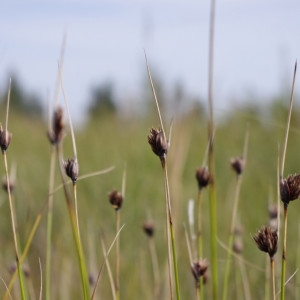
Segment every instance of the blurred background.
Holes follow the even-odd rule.
[[[10,112],[8,130],[14,134],[8,153],[8,167],[15,170],[15,183],[14,198],[21,250],[23,248],[38,214],[43,214],[25,263],[31,272],[26,281],[29,287],[30,299],[37,299],[40,286],[39,257],[44,272],[47,222],[46,208],[48,191],[50,156],[50,146],[46,136],[48,102],[53,103],[59,59],[64,35],[66,40],[62,79],[74,123],[80,175],[84,175],[114,166],[114,170],[107,174],[77,181],[78,205],[80,226],[89,275],[94,279],[103,260],[100,237],[104,239],[107,249],[115,235],[115,212],[108,200],[108,193],[114,189],[121,190],[124,170],[127,176],[125,197],[121,212],[121,224],[126,224],[120,236],[121,262],[121,299],[154,299],[154,282],[147,238],[142,228],[145,221],[152,221],[155,227],[154,240],[158,256],[161,279],[159,283],[160,299],[168,299],[168,293],[163,174],[159,160],[152,152],[147,142],[150,127],[159,125],[146,68],[144,50],[147,55],[167,132],[174,116],[172,142],[168,155],[171,198],[174,218],[181,290],[184,299],[192,299],[195,294],[195,282],[191,272],[183,225],[188,223],[187,208],[189,199],[197,199],[198,189],[194,171],[205,162],[207,131],[208,43],[210,1],[28,1],[24,2],[10,1],[0,2],[0,120],[3,125],[5,118],[5,104],[10,76],[12,80]],[[230,165],[230,159],[242,155],[247,129],[249,133],[249,145],[238,210],[237,225],[242,228],[242,249],[239,254],[246,262],[246,277],[241,278],[238,259],[233,262],[228,299],[245,299],[242,283],[249,282],[252,299],[262,299],[265,292],[265,255],[259,252],[251,237],[263,225],[269,222],[269,207],[277,201],[277,168],[278,148],[283,142],[295,61],[300,56],[300,1],[229,0],[216,2],[214,80],[214,109],[217,122],[215,148],[219,251],[219,275],[221,288],[227,251],[220,245],[227,242],[231,218],[236,176]],[[82,296],[76,253],[62,189],[56,191],[53,204],[52,299],[78,299]],[[7,195],[3,190],[0,195],[0,277],[7,283],[11,275],[10,270],[15,260]],[[300,127],[299,82],[297,78],[295,88],[295,101],[288,146],[285,175],[299,172]],[[299,202],[293,201],[289,216],[287,278],[298,268],[300,259]],[[203,198],[203,223],[204,255],[210,262],[209,207],[208,197],[205,191]],[[286,299],[299,299],[300,272],[289,281]],[[97,294],[104,299],[111,299],[109,279],[105,269]],[[68,125],[63,145],[64,158],[72,157],[73,153]],[[277,270],[276,281],[280,282],[280,254],[276,258]],[[62,182],[56,166],[55,188]],[[114,271],[115,255],[114,248],[109,259]],[[210,279],[204,294],[211,299]],[[20,297],[17,284],[12,294],[16,300]],[[63,95],[59,93],[58,101],[64,108]],[[1,296],[5,291],[5,285],[0,285]]]
[[[64,32],[67,36],[63,74],[64,86],[71,105],[72,116],[76,122],[84,121],[90,104],[97,90],[110,91],[115,105],[124,112],[132,109],[138,111],[142,110],[147,82],[144,53],[146,51],[151,69],[164,95],[170,102],[174,110],[175,93],[181,94],[185,107],[192,101],[206,101],[207,91],[209,1],[96,1],[50,1],[42,3],[30,0],[25,3],[14,1],[0,3],[0,91],[6,91],[9,75],[32,97],[45,108],[47,107],[47,93],[53,97],[59,56]],[[234,105],[248,101],[259,103],[264,103],[290,87],[293,66],[300,52],[300,27],[297,13],[300,8],[299,1],[242,1],[217,1],[216,10],[215,54],[215,111],[222,115]]]

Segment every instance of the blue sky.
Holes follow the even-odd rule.
[[[187,93],[204,98],[207,94],[207,89],[209,1],[57,1],[29,1],[25,3],[17,1],[2,1],[0,5],[0,86],[2,90],[7,84],[7,73],[12,70],[17,73],[26,90],[38,93],[46,103],[47,89],[53,96],[56,77],[57,66],[63,34],[67,31],[67,38],[63,76],[64,85],[73,117],[79,120],[88,100],[91,86],[109,81],[115,82],[117,96],[124,106],[128,105],[122,95],[137,99],[136,105],[142,105],[139,101],[146,73],[144,57],[145,48],[151,69],[158,74],[169,89],[178,81],[182,82]],[[300,53],[300,1],[224,0],[217,1],[215,43],[215,67],[214,72],[215,106],[218,111],[229,110],[232,105],[252,95],[265,99],[275,95],[291,83],[294,64]],[[295,89],[299,91],[298,82]]]

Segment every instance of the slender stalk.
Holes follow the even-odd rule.
[[[153,269],[154,283],[154,297],[157,299],[159,296],[160,292],[159,283],[160,283],[159,268],[157,254],[153,237],[150,237],[149,240],[149,246],[151,258],[152,265]]]
[[[116,287],[115,285],[116,291],[116,298],[117,300],[120,299],[120,248],[119,237],[116,241]],[[119,232],[120,228],[120,212],[118,209],[116,212],[116,232]]]
[[[89,285],[84,256],[81,242],[79,234],[79,230],[77,224],[76,214],[72,205],[71,196],[67,187],[67,183],[63,172],[61,164],[60,166],[60,170],[63,183],[65,197],[68,210],[71,223],[72,227],[72,230],[75,241],[76,246],[76,250],[78,258],[79,265],[82,285],[84,298],[86,300],[90,298],[89,296],[90,292],[89,289]],[[61,145],[57,145],[60,147],[57,147],[58,153],[57,155],[60,159],[62,162]]]
[[[177,299],[178,300],[180,299],[179,276],[178,278],[178,267],[176,254],[174,233],[172,215],[171,210],[170,193],[168,180],[167,165],[168,164],[165,164],[163,169],[164,169],[165,186],[166,200],[168,209],[167,213],[168,217],[169,226],[171,241],[172,250],[173,262],[174,271],[175,279],[175,283]]]
[[[0,124],[1,137],[1,141],[2,157],[4,162],[4,166],[7,185],[7,189],[10,211],[11,221],[13,237],[14,242],[16,262],[19,279],[21,294],[22,299],[25,299],[25,292],[20,264],[19,257],[19,253],[16,228],[13,204],[10,187],[10,178],[8,170],[7,158],[6,151],[10,143],[11,135],[8,131],[8,124],[9,106],[10,102],[11,84],[11,80],[10,78],[8,93],[7,97],[6,114],[5,129],[3,130]]]
[[[296,77],[297,67],[297,61],[296,61],[294,69],[294,73],[293,78],[292,88],[290,100],[289,112],[288,117],[286,129],[284,144],[282,145],[284,145],[282,157],[281,173],[280,175],[282,179],[283,177],[284,169],[286,153],[288,140],[290,124],[292,111],[294,95],[294,89]]]
[[[272,281],[272,292],[273,298],[271,299],[275,300],[276,299],[276,295],[275,280],[275,269],[274,258],[270,258],[271,273]]]
[[[296,77],[297,69],[297,60],[295,63],[293,79],[290,101],[289,113],[287,122],[286,131],[283,149],[281,171],[279,180],[281,181],[283,178],[286,153],[290,125],[292,109],[293,105],[294,93],[294,89]],[[286,238],[287,232],[287,217],[288,203],[284,203],[284,230],[283,243],[282,258],[282,262],[281,283],[281,300],[284,300],[285,296],[285,285],[286,263],[286,242],[287,236]]]
[[[241,184],[242,176],[238,175],[237,178],[235,193],[233,209],[231,224],[230,233],[228,243],[228,249],[232,249],[233,244],[234,240],[234,231],[236,216],[238,203],[240,188]],[[226,265],[224,278],[223,295],[223,300],[227,300],[228,286],[229,278],[231,262],[232,253],[230,250],[227,254]]]
[[[108,259],[108,256],[113,246],[118,238],[119,235],[125,225],[126,224],[124,224],[117,233],[114,239],[106,253],[104,258],[104,262],[101,264],[97,277],[94,289],[92,293],[91,300],[93,300],[95,296],[96,290],[98,286],[104,265],[106,264],[106,260]]]
[[[172,247],[173,264],[175,279],[176,291],[177,299],[180,299],[180,292],[178,274],[178,270],[176,254],[175,245],[175,240],[173,226],[171,210],[170,192],[169,187],[167,170],[166,155],[164,158],[160,157],[164,173],[165,188],[166,212],[166,227],[167,231],[168,253],[169,276],[170,286],[170,291],[171,299],[173,299],[172,284],[172,278],[171,273],[172,275],[171,259],[170,248]],[[159,119],[160,123],[160,127],[163,135],[163,141],[167,142],[165,131],[163,125],[162,119],[158,102],[150,71],[148,64],[147,58],[145,52],[145,57],[148,74],[153,94],[155,101]],[[169,141],[170,143],[170,138]]]
[[[7,190],[9,202],[12,229],[14,242],[16,261],[17,269],[19,280],[20,288],[21,292],[21,296],[23,300],[26,299],[22,273],[21,270],[21,265],[19,259],[18,249],[18,245],[16,233],[15,219],[14,214],[14,209],[13,207],[11,194],[10,187],[10,182],[8,170],[7,161],[6,151],[3,151],[2,154],[4,163],[6,180],[7,184]]]
[[[284,226],[283,241],[282,260],[281,280],[281,300],[284,300],[285,298],[285,285],[286,267],[286,258],[287,240],[287,218],[288,208],[288,204],[284,203]]]
[[[116,300],[117,300],[116,294],[116,290],[114,282],[112,273],[108,259],[106,259],[105,262],[107,269],[110,282],[112,293],[113,299]],[[102,249],[104,256],[105,258],[107,254],[104,243],[102,236],[101,239],[101,243]]]
[[[218,299],[218,279],[217,256],[217,207],[216,202],[215,177],[214,155],[213,142],[214,125],[213,108],[213,74],[214,52],[214,37],[215,15],[215,0],[211,0],[210,16],[209,35],[209,56],[208,79],[208,91],[209,113],[208,137],[209,141],[209,152],[208,156],[209,168],[211,179],[211,183],[209,187],[210,209],[209,207],[210,223],[211,249],[211,258],[212,280],[212,289],[213,299],[216,300]]]
[[[35,222],[28,238],[23,252],[21,256],[19,261],[20,263],[20,265],[22,265],[27,255],[34,236],[40,222],[42,215],[42,213],[40,212],[37,217],[37,218]],[[13,274],[11,278],[6,292],[3,298],[3,300],[6,300],[9,295],[9,293],[12,289],[13,285],[17,275],[17,269]]]
[[[268,266],[270,261],[270,260],[269,256],[266,256],[266,263],[265,280],[265,289],[264,298],[265,300],[269,300],[270,298],[270,281],[271,279],[270,274],[270,270]]]
[[[197,235],[198,241],[198,258],[203,258],[203,249],[202,230],[202,226],[201,222],[202,218],[202,188],[198,193],[198,237]],[[201,276],[200,279],[199,284],[199,288],[197,286],[197,290],[199,289],[199,299],[204,299],[204,289],[203,276]]]
[[[46,271],[45,278],[46,282],[45,287],[45,298],[46,300],[50,300],[51,298],[51,264],[51,244],[52,246],[51,239],[52,235],[53,211],[53,197],[54,181],[54,177],[56,160],[56,156],[55,147],[51,145],[50,171],[49,178],[49,190],[48,203],[47,224],[47,231],[46,252],[46,268],[45,273]]]

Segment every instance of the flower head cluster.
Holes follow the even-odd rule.
[[[143,225],[144,232],[145,232],[148,237],[153,237],[154,233],[154,227],[153,223],[148,221],[149,222],[145,222]]]
[[[0,146],[3,154],[6,151],[9,146],[12,136],[12,134],[6,130],[3,130],[2,125],[0,125]]]
[[[207,274],[206,272],[208,268],[208,263],[206,259],[201,259],[199,260],[194,262],[191,266],[191,270],[194,277],[197,285],[199,284],[200,278],[201,277],[203,277],[203,283],[206,283],[207,279]]]
[[[52,145],[57,144],[62,140],[63,136],[64,123],[63,118],[63,111],[61,107],[57,107],[54,112],[53,114],[52,127],[51,131],[48,131],[48,136],[49,140]]]
[[[286,179],[282,179],[280,182],[280,194],[282,202],[285,202],[283,203],[287,204],[291,201],[298,199],[300,196],[300,174],[289,175]]]
[[[123,197],[121,193],[116,190],[113,190],[110,194],[109,192],[108,198],[109,196],[109,200],[111,204],[115,209],[116,211],[120,210],[120,209],[122,206],[123,201]]]
[[[196,170],[196,179],[198,183],[198,187],[200,191],[201,190],[207,186],[209,184],[210,180],[210,175],[207,167],[200,167],[200,168]]]
[[[72,159],[74,158],[70,159],[69,159],[63,162],[63,165],[65,169],[66,175],[71,178],[71,179],[74,185],[75,184],[77,180],[79,171],[79,167],[77,159],[76,158]]]
[[[277,231],[273,230],[271,227],[267,226],[268,227],[262,227],[253,238],[257,245],[257,246],[260,250],[269,254],[270,258],[273,258],[277,251],[278,245],[278,236]]]
[[[150,135],[148,135],[148,142],[150,145],[152,149],[152,151],[160,158],[163,168],[165,165],[165,161],[168,149],[168,144],[165,138],[164,132],[160,129],[158,129],[152,128],[150,131]]]
[[[243,158],[241,157],[237,158],[235,158],[230,160],[230,163],[232,168],[236,173],[237,175],[241,175],[243,171],[245,166],[245,162]]]

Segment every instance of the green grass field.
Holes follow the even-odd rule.
[[[160,125],[154,112],[144,117],[132,116],[124,117],[113,115],[99,116],[75,131],[80,176],[114,166],[114,170],[106,174],[77,181],[79,221],[82,241],[89,274],[95,278],[104,259],[101,243],[102,236],[107,250],[116,233],[115,212],[108,200],[108,194],[114,189],[121,191],[123,173],[126,165],[126,191],[123,205],[120,212],[121,225],[126,224],[120,234],[120,299],[154,299],[154,283],[148,239],[142,228],[144,221],[152,220],[155,227],[154,242],[158,256],[160,281],[159,287],[160,295],[157,299],[169,299],[169,288],[167,266],[167,247],[166,243],[164,185],[162,168],[159,160],[152,152],[147,140],[150,128]],[[262,225],[269,224],[268,205],[277,201],[277,159],[281,154],[287,116],[286,106],[276,103],[259,112],[252,108],[236,109],[217,123],[215,137],[215,151],[218,240],[227,245],[230,226],[236,177],[230,165],[230,159],[242,155],[247,127],[249,132],[249,144],[236,221],[243,229],[243,251],[240,255],[246,271],[246,278],[241,277],[239,260],[233,256],[229,284],[228,299],[244,299],[243,283],[248,282],[252,299],[265,299],[265,270],[269,268],[266,254],[259,251],[252,237]],[[50,158],[50,145],[46,135],[48,124],[10,111],[8,130],[14,134],[7,154],[9,168],[14,164],[17,170],[16,187],[13,196],[20,248],[23,249],[39,212],[44,212],[24,264],[31,270],[24,283],[29,294],[28,299],[38,299],[41,284],[39,258],[41,262],[43,281],[45,277],[46,234],[47,220],[46,206],[48,197]],[[195,282],[191,271],[184,229],[184,224],[188,229],[188,218],[187,214],[188,200],[192,198],[196,201],[198,193],[195,171],[202,164],[207,145],[207,118],[192,111],[175,118],[170,149],[167,158],[179,272],[179,279],[182,299],[195,299]],[[54,195],[53,217],[51,287],[51,299],[82,299],[82,290],[74,241],[63,190],[59,189]],[[15,262],[15,255],[7,194],[3,190],[0,195],[0,285],[0,295],[3,296],[11,276],[10,269]],[[288,224],[287,278],[295,272],[299,265],[299,217],[300,201],[295,201],[290,204]],[[300,111],[296,108],[293,113],[284,176],[299,172],[300,127],[299,120]],[[209,209],[208,191],[204,189],[202,217],[204,257],[210,262]],[[113,299],[107,270],[105,267],[97,290],[96,299]],[[218,241],[218,277],[221,295],[227,252]],[[299,292],[299,277],[297,273],[286,286],[286,299],[295,299]],[[278,252],[275,257],[276,287],[279,292],[280,285],[282,240],[279,240]],[[63,141],[63,151],[65,159],[73,155],[70,135],[68,131]],[[205,299],[211,299],[210,265],[208,271],[208,281],[204,288]],[[112,273],[115,274],[115,246],[109,256]],[[11,293],[13,299],[21,299],[17,280]],[[56,165],[55,187],[59,186],[62,182]],[[3,125],[5,117],[3,109],[0,116]],[[164,120],[167,129],[170,120]],[[4,175],[3,161],[0,168]]]

